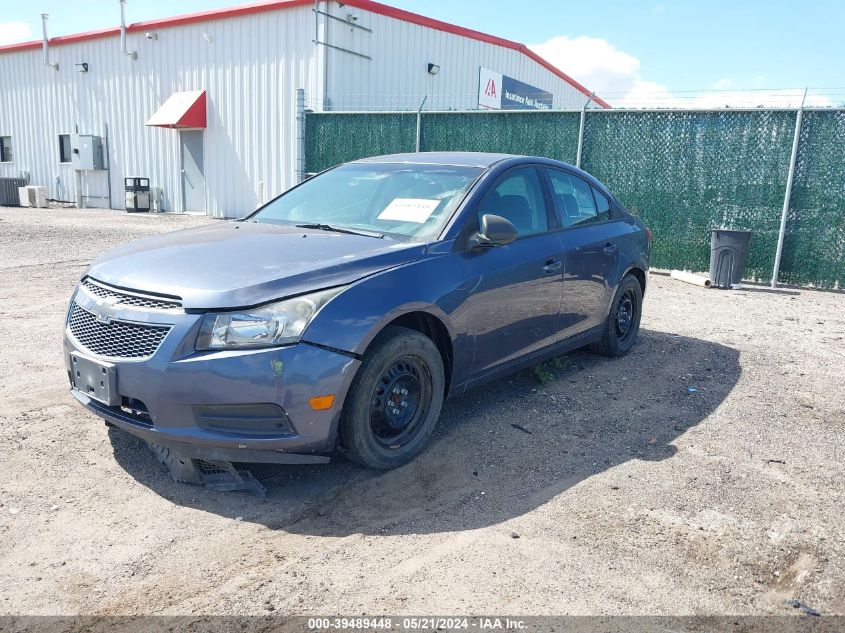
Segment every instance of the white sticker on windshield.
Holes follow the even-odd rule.
[[[440,203],[440,200],[405,198],[396,198],[378,215],[377,219],[420,223],[424,223],[431,215]]]

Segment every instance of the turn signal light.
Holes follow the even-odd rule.
[[[325,410],[330,409],[333,405],[335,397],[332,393],[331,395],[326,395],[314,397],[309,400],[309,404],[313,410]]]
[[[646,226],[645,231],[647,238],[648,243],[651,244],[652,242],[653,237],[653,233],[651,229],[647,227]]]

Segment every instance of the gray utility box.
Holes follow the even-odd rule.
[[[84,171],[105,170],[105,165],[104,151],[102,140],[100,136],[71,134],[71,160],[73,169],[79,171]]]

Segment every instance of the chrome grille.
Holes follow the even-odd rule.
[[[166,325],[151,325],[112,320],[106,324],[97,320],[97,316],[74,303],[68,321],[68,328],[73,337],[87,350],[95,354],[115,358],[141,359],[150,357],[158,348],[171,328]]]
[[[116,297],[115,306],[129,306],[152,310],[173,310],[182,308],[179,301],[160,298],[139,294],[132,294],[114,289],[108,287],[87,277],[82,281],[81,285],[84,290],[95,297],[102,298]]]

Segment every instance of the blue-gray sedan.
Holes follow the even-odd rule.
[[[232,462],[323,463],[338,451],[369,468],[391,468],[406,463],[423,449],[439,417],[444,399],[563,352],[588,345],[600,353],[617,357],[630,351],[638,332],[650,252],[651,232],[592,176],[569,165],[541,158],[477,153],[424,153],[368,158],[333,168],[287,191],[246,218],[137,241],[103,255],[88,268],[73,295],[65,322],[64,355],[74,397],[109,423],[148,441],[178,479],[199,482]]]

